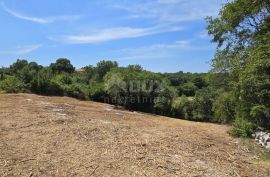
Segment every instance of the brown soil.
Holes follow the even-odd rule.
[[[255,145],[251,148],[241,143],[239,139],[234,139],[226,133],[231,127],[206,123],[198,123],[139,113],[113,109],[110,105],[61,97],[46,97],[28,94],[0,94],[0,176],[17,176],[32,177],[37,176],[41,177],[56,176],[64,177],[75,176],[113,176],[117,177],[140,176],[152,177],[157,176],[202,176],[221,177],[226,176],[230,177],[237,176],[270,176],[269,168],[258,164],[254,149]]]

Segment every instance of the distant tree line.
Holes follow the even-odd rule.
[[[113,61],[99,61],[95,67],[90,65],[76,71],[74,67],[68,59],[60,58],[56,62],[51,64],[47,67],[43,67],[35,62],[31,62],[19,59],[9,67],[0,69],[0,89],[8,93],[16,93],[20,92],[41,94],[46,95],[68,96],[84,100],[90,100],[109,103],[124,107],[130,110],[146,112],[175,117],[203,121],[223,122],[223,120],[214,120],[212,111],[207,111],[203,112],[200,106],[204,106],[204,101],[200,104],[195,104],[195,100],[201,95],[208,94],[208,87],[207,74],[189,73],[177,72],[179,73],[155,73],[144,70],[140,65],[130,65],[126,67],[119,67],[117,62]],[[205,96],[204,99],[212,103],[214,101],[212,97]]]

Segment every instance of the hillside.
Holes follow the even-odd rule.
[[[239,139],[234,139],[226,133],[231,127],[207,123],[198,123],[152,115],[115,109],[110,105],[86,101],[82,101],[65,97],[48,97],[29,94],[0,94],[0,176],[109,176],[209,176],[218,177],[229,176],[269,176],[269,169],[258,165],[254,150],[255,144],[251,147],[242,144]]]

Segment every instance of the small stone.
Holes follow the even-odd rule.
[[[265,148],[268,149],[270,149],[270,142],[267,142],[267,144]]]

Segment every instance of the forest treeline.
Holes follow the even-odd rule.
[[[207,74],[176,72],[178,73],[155,73],[145,70],[139,65],[130,65],[126,67],[119,67],[117,62],[113,61],[100,61],[94,66],[90,65],[76,71],[69,59],[61,58],[47,67],[43,67],[35,62],[31,62],[19,59],[9,67],[0,69],[0,89],[8,93],[16,93],[20,92],[33,93],[45,95],[49,95],[68,96],[85,100],[90,100],[109,103],[124,107],[131,110],[148,112],[163,115],[201,121],[226,122],[231,122],[230,118],[219,120],[214,118],[214,111],[211,110],[214,103],[214,92],[210,90]]]
[[[219,16],[215,18],[211,17],[206,18],[208,25],[208,33],[213,37],[212,42],[217,44],[216,54],[212,62],[212,68],[207,74],[189,73],[155,73],[145,70],[139,65],[130,65],[126,67],[119,67],[117,62],[111,61],[101,61],[95,66],[88,66],[76,71],[68,59],[59,59],[46,68],[34,62],[29,63],[25,60],[18,60],[9,67],[0,69],[0,88],[7,92],[28,92],[49,95],[63,95],[83,99],[109,103],[123,106],[127,109],[141,111],[190,120],[224,123],[232,123],[234,128],[230,131],[232,135],[248,137],[259,126],[270,130],[270,5],[269,0],[235,0],[225,4],[220,11]]]

